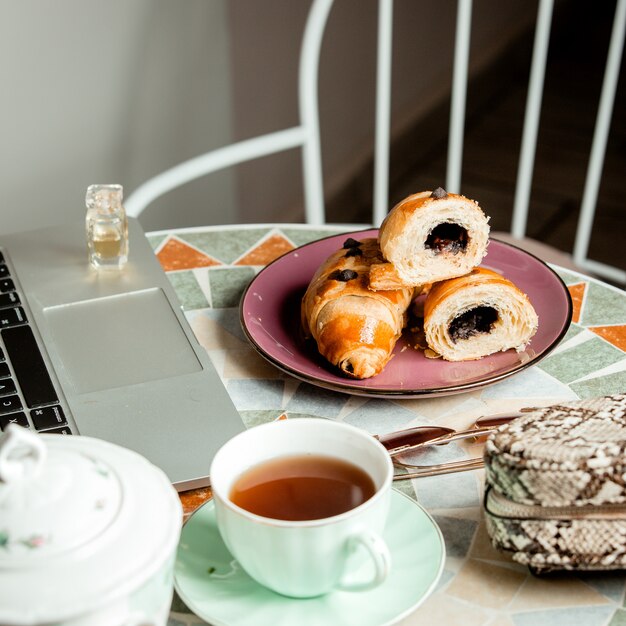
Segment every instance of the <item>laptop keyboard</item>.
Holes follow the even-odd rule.
[[[0,429],[4,430],[8,424],[13,423],[47,433],[72,434],[36,339],[21,303],[20,297],[1,251],[0,252]]]

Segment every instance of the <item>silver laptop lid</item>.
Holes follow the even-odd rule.
[[[228,439],[245,428],[205,350],[198,344],[169,282],[136,220],[129,219],[130,254],[128,263],[122,271],[96,271],[88,264],[83,222],[0,237],[0,247],[22,302],[25,314],[32,327],[72,433],[101,438],[137,451],[162,468],[179,490],[207,485],[210,463],[217,449]]]

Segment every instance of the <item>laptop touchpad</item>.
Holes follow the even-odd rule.
[[[201,371],[202,367],[162,289],[156,288],[47,308],[44,312],[51,332],[51,336],[68,379],[78,393],[87,393]]]

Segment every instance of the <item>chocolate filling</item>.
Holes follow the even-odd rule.
[[[441,223],[430,231],[425,242],[425,248],[434,250],[438,253],[447,252],[454,254],[465,251],[469,239],[467,230],[463,227],[457,224],[451,223]]]
[[[458,316],[450,323],[448,331],[451,338],[454,343],[460,340],[467,339],[479,333],[488,333],[492,330],[493,324],[498,320],[498,314],[497,310],[489,306],[479,306]]]
[[[357,248],[361,245],[361,242],[356,240],[352,238],[349,238],[344,241],[343,246],[344,249]]]
[[[448,194],[447,193],[442,187],[438,187],[432,192],[430,197],[435,199],[439,199],[446,198]]]
[[[337,270],[331,273],[328,277],[329,279],[338,281],[347,282],[354,279],[358,277],[358,273],[353,270],[346,269],[344,270]]]
[[[356,247],[348,249],[344,256],[344,257],[348,258],[349,257],[361,256],[363,255],[363,251],[359,248]]]

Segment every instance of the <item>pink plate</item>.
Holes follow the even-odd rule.
[[[530,299],[539,317],[539,328],[526,350],[520,353],[510,350],[472,361],[454,362],[426,358],[422,351],[411,349],[402,337],[395,348],[393,357],[379,375],[365,380],[355,380],[346,377],[319,355],[313,342],[304,342],[300,328],[300,301],[315,271],[328,256],[339,248],[349,236],[358,239],[377,236],[377,229],[328,237],[297,248],[279,258],[262,270],[249,285],[241,301],[240,316],[243,330],[257,351],[270,362],[288,374],[315,385],[341,392],[358,395],[412,398],[442,396],[466,391],[492,384],[534,365],[554,348],[564,335],[571,321],[572,305],[568,290],[556,273],[543,262],[532,255],[514,246],[492,239],[483,266],[499,272],[518,286]]]

